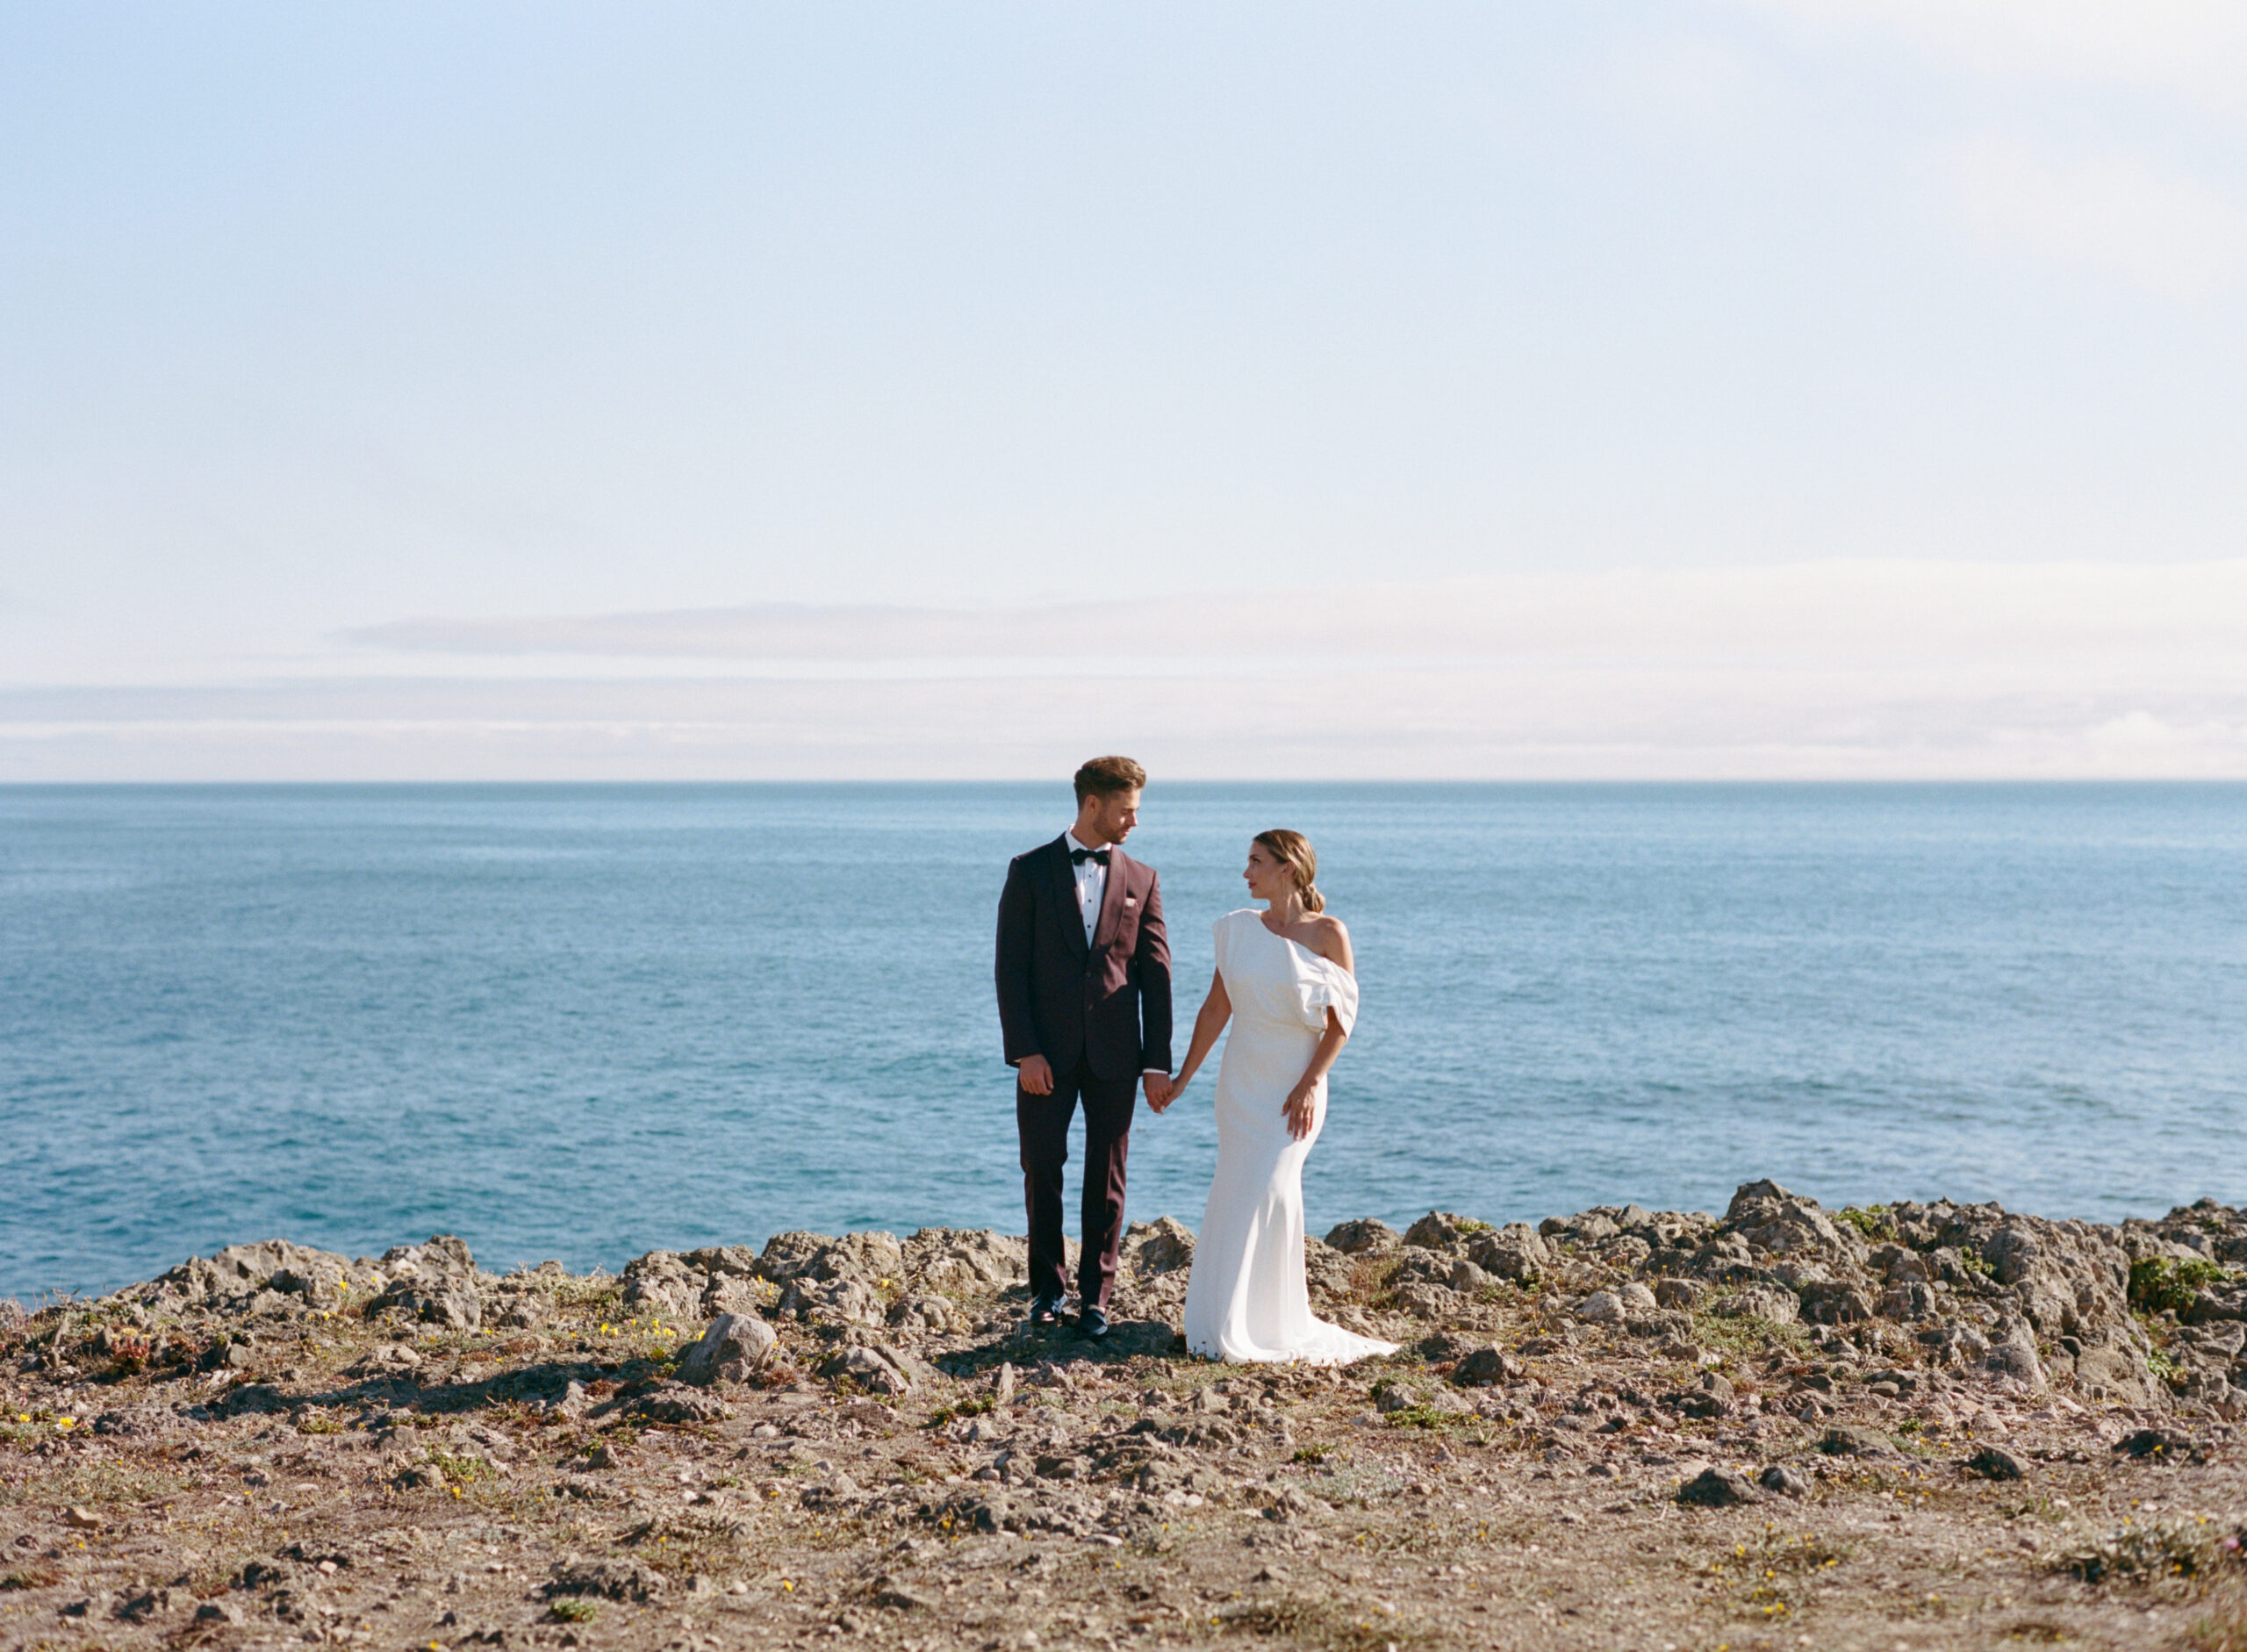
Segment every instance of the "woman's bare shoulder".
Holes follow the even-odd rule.
[[[1346,965],[1351,956],[1350,937],[1346,926],[1339,918],[1320,913],[1306,919],[1311,931],[1311,949],[1321,956]]]

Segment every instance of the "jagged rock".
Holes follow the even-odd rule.
[[[1762,1489],[1789,1497],[1798,1498],[1808,1496],[1811,1487],[1809,1480],[1798,1471],[1784,1464],[1773,1464],[1764,1469],[1758,1476],[1757,1483]]]
[[[1466,1245],[1466,1259],[1493,1276],[1518,1282],[1532,1282],[1551,1268],[1554,1259],[1552,1251],[1539,1232],[1526,1223],[1512,1223],[1474,1235]]]
[[[1450,1381],[1461,1387],[1487,1387],[1519,1381],[1526,1374],[1526,1367],[1495,1346],[1471,1352],[1456,1362]]]
[[[1763,1493],[1742,1476],[1712,1466],[1679,1488],[1676,1500],[1683,1505],[1723,1507],[1763,1502]]]
[[[722,1313],[714,1319],[678,1365],[679,1381],[696,1385],[743,1381],[772,1354],[779,1337],[764,1320],[745,1314]]]
[[[753,1280],[759,1275],[757,1253],[743,1246],[718,1246],[700,1248],[683,1253],[680,1260],[689,1268],[702,1272],[714,1279],[723,1277]]]
[[[1307,1237],[1304,1243],[1306,1279],[1315,1302],[1349,1296],[1353,1287],[1355,1264],[1350,1256],[1317,1239]]]
[[[419,1369],[422,1362],[420,1355],[406,1344],[391,1343],[378,1346],[346,1368],[344,1375],[361,1377],[381,1377],[408,1375]]]
[[[690,1267],[677,1253],[657,1250],[628,1261],[623,1272],[622,1304],[632,1315],[682,1318],[693,1315],[711,1282],[707,1273]]]
[[[152,1282],[151,1294],[174,1296],[190,1302],[234,1308],[245,1304],[264,1291],[275,1291],[315,1308],[332,1309],[341,1304],[350,1264],[343,1256],[276,1239],[226,1246],[210,1259],[191,1258]]]
[[[1992,1346],[1984,1362],[1991,1371],[2020,1382],[2033,1390],[2042,1390],[2046,1385],[2046,1378],[2033,1335],[2024,1323],[2014,1320],[2004,1328],[2004,1334]]]
[[[1713,1300],[1710,1311],[1719,1318],[1762,1319],[1775,1324],[1792,1324],[1798,1319],[1799,1303],[1795,1294],[1777,1286],[1749,1285]]]
[[[902,1246],[905,1275],[924,1289],[972,1293],[1010,1286],[1027,1276],[1027,1241],[999,1235],[986,1230],[966,1231],[925,1227],[911,1236]]]
[[[1667,1403],[1684,1416],[1704,1419],[1729,1416],[1735,1408],[1737,1397],[1732,1383],[1717,1371],[1705,1371],[1693,1387],[1677,1391],[1669,1397]]]
[[[1894,1457],[1901,1454],[1889,1438],[1875,1430],[1860,1426],[1842,1424],[1829,1427],[1817,1444],[1817,1450],[1829,1455],[1851,1455],[1869,1457]]]
[[[549,1596],[596,1596],[621,1601],[643,1602],[664,1592],[668,1584],[663,1574],[634,1562],[573,1560],[558,1562],[542,1592]]]
[[[1165,1217],[1152,1224],[1133,1224],[1127,1232],[1122,1251],[1123,1261],[1135,1278],[1151,1278],[1191,1266],[1196,1240],[1192,1232],[1174,1217]]]
[[[873,1288],[855,1279],[839,1279],[822,1282],[803,1275],[789,1282],[778,1305],[778,1311],[807,1321],[844,1325],[872,1326],[885,1323],[885,1304]]]
[[[915,1357],[889,1344],[845,1347],[822,1364],[818,1374],[829,1379],[846,1379],[869,1391],[892,1395],[908,1394],[925,1383],[930,1374],[928,1367]]]
[[[2027,1477],[2026,1467],[2021,1459],[2003,1447],[1985,1443],[1963,1465],[1967,1471],[1992,1481],[2018,1481]]]
[[[1476,1235],[1488,1230],[1488,1224],[1443,1211],[1432,1211],[1411,1225],[1402,1238],[1404,1245],[1463,1256],[1465,1246]]]
[[[1664,1277],[1657,1280],[1652,1289],[1659,1308],[1689,1311],[1700,1302],[1705,1294],[1705,1288],[1695,1281],[1681,1278]]]
[[[941,1332],[956,1328],[960,1323],[959,1309],[948,1298],[938,1294],[922,1292],[901,1298],[889,1308],[886,1319],[889,1325],[904,1329]]]
[[[451,1329],[476,1329],[481,1325],[483,1311],[474,1262],[466,1243],[453,1235],[435,1235],[420,1246],[392,1247],[380,1261],[391,1282],[369,1306],[369,1312],[398,1311],[413,1319],[434,1323]]]
[[[1848,1282],[1833,1280],[1815,1280],[1802,1283],[1798,1291],[1800,1319],[1813,1325],[1845,1325],[1863,1322],[1873,1318],[1873,1304],[1864,1290]]]
[[[709,1423],[728,1419],[734,1415],[730,1407],[695,1389],[668,1383],[639,1398],[633,1406],[634,1411],[654,1421],[674,1424]]]
[[[1617,1292],[1603,1289],[1592,1293],[1577,1304],[1574,1311],[1576,1317],[1585,1323],[1607,1325],[1621,1325],[1626,1317],[1624,1304]]]
[[[2086,1348],[2074,1360],[2074,1375],[2078,1388],[2091,1398],[2116,1400],[2142,1409],[2166,1403],[2166,1389],[2153,1377],[2143,1356],[2125,1345],[2110,1344]]]
[[[1375,1218],[1362,1218],[1339,1224],[1325,1235],[1325,1243],[1338,1251],[1353,1255],[1398,1247],[1403,1242],[1395,1230]]]
[[[714,1273],[699,1302],[700,1317],[706,1319],[725,1313],[757,1313],[763,1306],[770,1286],[752,1276]]]

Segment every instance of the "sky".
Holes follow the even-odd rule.
[[[1173,777],[1886,779],[2247,777],[2247,7],[2176,0],[1710,0],[1705,4],[784,5],[0,4],[0,781],[1032,777],[1117,749]]]

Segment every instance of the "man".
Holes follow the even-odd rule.
[[[1138,1087],[1143,1076],[1150,1102],[1159,1106],[1168,1100],[1172,1020],[1169,957],[1156,873],[1118,848],[1135,826],[1145,772],[1129,758],[1104,757],[1087,762],[1074,775],[1077,822],[1059,837],[1011,861],[999,906],[995,977],[1006,1060],[1017,1073],[1016,1102],[1028,1216],[1032,1325],[1057,1325],[1066,1289],[1062,1180],[1069,1124],[1080,1099],[1085,1109],[1087,1163],[1080,1210],[1078,1329],[1095,1340],[1105,1336],[1123,1225],[1129,1133]]]

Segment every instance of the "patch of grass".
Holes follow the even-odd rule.
[[[298,1433],[305,1435],[334,1435],[346,1432],[345,1425],[330,1417],[323,1415],[309,1415],[298,1419],[295,1426]]]
[[[1233,1603],[1210,1613],[1209,1625],[1221,1633],[1239,1634],[1275,1640],[1289,1647],[1321,1648],[1321,1652],[1384,1652],[1384,1648],[1403,1648],[1425,1642],[1427,1636],[1379,1612],[1353,1612],[1339,1602],[1281,1599]]]
[[[2172,1577],[2200,1577],[2221,1565],[2228,1553],[2236,1555],[2236,1537],[2203,1518],[2176,1518],[2145,1521],[2129,1520],[2105,1533],[2079,1541],[2058,1555],[2054,1567],[2092,1584],[2114,1581],[2152,1582]]]
[[[1738,1360],[1761,1355],[1775,1348],[1798,1354],[1810,1347],[1810,1332],[1798,1322],[1780,1322],[1753,1315],[1725,1316],[1716,1312],[1718,1306],[1738,1293],[1723,1289],[1702,1297],[1691,1311],[1694,1340],[1706,1348]]]
[[[1291,1455],[1290,1462],[1296,1464],[1315,1465],[1325,1462],[1331,1456],[1334,1454],[1334,1447],[1313,1445],[1299,1447]]]
[[[114,1505],[143,1504],[176,1497],[182,1488],[176,1478],[113,1462],[68,1463],[47,1473],[34,1473],[19,1481],[0,1482],[0,1505],[35,1504]]]
[[[548,1617],[557,1621],[577,1623],[590,1623],[599,1618],[601,1610],[596,1602],[582,1598],[564,1598],[553,1601],[548,1607]]]
[[[2190,1626],[2183,1643],[2187,1652],[2247,1652],[2247,1590],[2235,1587],[2219,1593],[2207,1603],[2207,1611]]]
[[[1394,1428],[1438,1429],[1456,1427],[1480,1423],[1482,1419],[1468,1414],[1457,1413],[1426,1405],[1414,1405],[1387,1413],[1384,1419],[1388,1426]]]
[[[2200,1292],[2212,1285],[2231,1282],[2241,1276],[2240,1273],[2202,1258],[2145,1257],[2132,1262],[2127,1295],[2130,1305],[2143,1313],[2186,1312]]]
[[[1869,1240],[1892,1243],[1898,1239],[1899,1234],[1891,1207],[1884,1203],[1863,1207],[1847,1206],[1833,1213],[1835,1220],[1850,1225]]]
[[[481,1457],[455,1454],[440,1450],[432,1450],[428,1456],[428,1462],[439,1470],[449,1484],[463,1485],[496,1479],[497,1472],[489,1462]]]
[[[986,1395],[940,1408],[933,1413],[924,1426],[931,1430],[940,1429],[953,1421],[986,1414],[995,1408],[995,1397]]]
[[[61,1581],[63,1574],[56,1568],[43,1566],[32,1566],[9,1572],[0,1578],[0,1591],[28,1591],[51,1587]]]
[[[1961,1265],[1969,1272],[1983,1279],[1994,1280],[1996,1276],[1995,1266],[1985,1260],[1976,1246],[1966,1245],[1957,1248]]]

